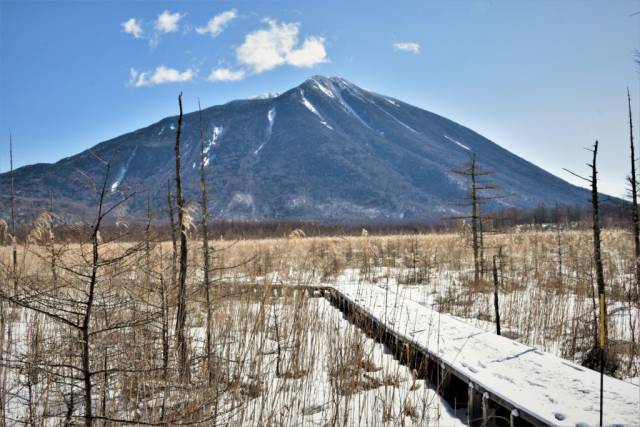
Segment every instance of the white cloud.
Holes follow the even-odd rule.
[[[237,11],[234,9],[220,13],[209,20],[206,26],[202,27],[197,27],[195,31],[199,34],[204,34],[209,33],[213,37],[215,37],[222,33],[229,23],[237,17]]]
[[[125,33],[130,34],[135,38],[141,38],[143,34],[143,31],[139,22],[135,18],[131,18],[126,21],[121,23],[122,28]]]
[[[418,54],[420,51],[420,46],[418,43],[412,42],[399,42],[401,43],[397,43],[393,44],[394,49],[397,50],[405,51],[410,52],[414,54]]]
[[[165,10],[162,14],[158,15],[155,25],[156,30],[165,33],[170,33],[178,31],[178,24],[183,15],[178,12],[174,13],[170,13],[169,11]]]
[[[265,20],[269,28],[255,31],[246,35],[243,44],[236,49],[237,60],[242,65],[248,66],[255,73],[260,73],[284,64],[300,67],[308,67],[328,61],[323,37],[309,37],[305,39],[301,47],[296,47],[298,43],[299,23],[284,23],[280,24],[274,20]]]
[[[218,69],[212,69],[208,79],[212,81],[235,81],[242,80],[246,74],[244,70],[233,70],[226,68],[216,68]]]
[[[181,72],[178,70],[163,66],[159,66],[152,72],[139,72],[133,68],[130,69],[130,79],[129,84],[135,87],[150,86],[161,84],[183,82],[191,81],[196,74],[190,69]]]
[[[324,45],[324,38],[312,36],[306,39],[300,49],[296,49],[290,52],[287,57],[287,62],[291,65],[298,67],[311,67],[317,63],[326,62],[326,51]]]

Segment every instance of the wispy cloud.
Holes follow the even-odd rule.
[[[236,55],[238,63],[249,68],[254,73],[259,73],[270,70],[284,64],[288,64],[297,67],[309,67],[328,61],[324,44],[325,38],[313,36],[305,39],[302,45],[298,47],[299,23],[279,23],[275,20],[268,19],[263,21],[268,24],[268,28],[257,30],[246,35],[243,44],[236,49]]]
[[[199,34],[209,34],[213,37],[215,37],[222,33],[229,23],[237,17],[237,11],[234,9],[220,13],[209,20],[206,26],[202,27],[197,27],[195,31]]]
[[[393,46],[395,50],[405,51],[410,52],[414,54],[419,54],[420,52],[420,46],[418,43],[414,42],[400,42],[398,43],[394,43]]]
[[[125,33],[130,34],[135,38],[141,38],[143,34],[143,31],[141,27],[141,23],[134,18],[130,18],[130,19],[126,21],[121,23],[122,28]]]
[[[238,81],[244,79],[246,74],[244,70],[233,70],[226,68],[217,68],[212,70],[207,80],[214,81]]]
[[[235,49],[235,66],[212,68],[206,79],[210,81],[242,81],[247,75],[261,73],[285,65],[302,68],[309,68],[328,61],[325,39],[319,36],[310,36],[300,39],[300,24],[282,22],[272,19],[263,19],[264,27],[248,33],[244,37],[243,43]],[[178,12],[172,13],[166,10],[158,16],[153,29],[145,33],[139,20],[134,18],[122,23],[123,30],[136,38],[145,38],[153,49],[157,46],[163,34],[177,32],[184,14]],[[170,83],[185,82],[195,79],[197,72],[192,67],[182,71],[162,65],[153,70],[141,71],[131,67],[129,85],[134,87],[151,86]],[[216,38],[238,15],[234,8],[214,16],[208,22],[206,26],[194,28],[198,34],[208,34]]]
[[[178,24],[180,20],[184,15],[178,12],[174,13],[170,13],[170,12],[166,10],[158,16],[155,25],[155,29],[163,33],[172,33],[178,31]]]
[[[130,79],[129,84],[135,87],[152,86],[162,84],[184,82],[192,80],[195,76],[195,72],[190,68],[182,72],[176,69],[166,67],[162,65],[156,68],[154,71],[140,72],[133,68],[130,69]]]
[[[143,25],[141,20],[133,18],[121,23],[124,32],[130,34],[135,38],[147,40],[151,48],[156,48],[161,40],[161,35],[167,33],[176,33],[179,29],[180,20],[186,15],[178,12],[172,13],[166,10],[160,14],[159,14],[152,27],[152,23],[145,24],[145,29],[143,29]]]

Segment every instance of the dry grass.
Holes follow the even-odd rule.
[[[346,327],[335,310],[300,293],[279,298],[248,292],[237,284],[277,284],[300,285],[351,283],[389,286],[411,298],[489,329],[493,327],[493,287],[490,270],[479,284],[473,281],[473,261],[466,234],[305,238],[303,230],[290,238],[237,241],[213,240],[213,364],[208,366],[205,349],[206,306],[201,280],[203,263],[199,241],[190,241],[188,278],[188,312],[190,383],[181,383],[177,375],[173,330],[171,326],[168,370],[162,368],[162,342],[160,280],[168,286],[169,320],[175,316],[176,289],[170,288],[171,243],[153,243],[148,254],[137,244],[101,244],[101,256],[115,260],[100,267],[93,327],[92,365],[96,413],[107,418],[154,423],[200,422],[204,424],[296,424],[300,418],[336,424],[426,424],[436,422],[440,407],[435,394],[353,327]],[[529,232],[486,236],[486,259],[502,248],[500,306],[504,331],[518,340],[572,359],[587,351],[593,343],[593,287],[590,233],[581,231]],[[82,416],[81,381],[77,374],[79,337],[66,325],[4,301],[1,314],[3,367],[1,374],[5,421],[62,422],[70,406],[72,421]],[[18,293],[30,301],[47,305],[49,310],[67,315],[86,298],[82,273],[87,271],[90,248],[84,245],[48,245],[49,235],[42,231],[26,246],[18,247]],[[610,348],[618,361],[618,377],[638,376],[638,305],[633,299],[634,267],[632,240],[625,231],[608,230],[603,233],[605,275],[608,296]],[[0,253],[3,292],[12,293],[11,248],[2,247]]]
[[[432,234],[408,236],[331,237],[298,239],[271,239],[239,242],[224,253],[224,263],[237,264],[255,255],[254,259],[243,267],[217,277],[219,281],[281,284],[332,284],[338,282],[399,286],[399,290],[422,302],[435,305],[438,310],[462,317],[490,329],[493,318],[493,287],[490,260],[500,247],[503,255],[500,264],[500,306],[503,328],[507,334],[527,344],[539,347],[563,357],[577,360],[593,343],[594,288],[591,233],[587,231],[529,231],[520,233],[488,235],[485,239],[486,274],[480,282],[474,282],[472,255],[466,234]],[[609,310],[608,325],[610,343],[620,361],[618,377],[638,377],[638,308],[635,285],[633,248],[630,234],[622,230],[605,230],[603,234],[603,260]]]

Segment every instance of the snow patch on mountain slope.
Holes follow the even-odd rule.
[[[254,152],[255,155],[258,155],[259,153],[265,145],[270,139],[276,115],[276,109],[277,108],[273,107],[268,111],[267,116],[268,123],[267,128],[267,135],[266,139]]]
[[[365,103],[373,104],[399,124],[408,130],[416,134],[420,134],[420,133],[407,124],[402,121],[386,110],[378,105],[378,104],[372,97],[366,95],[377,95],[374,92],[364,91],[362,89],[343,78],[334,78],[336,84],[340,89],[348,92],[352,96],[360,100]],[[396,107],[400,107],[399,103],[389,97],[378,95],[383,98],[385,101]],[[357,118],[364,124],[369,127],[355,112],[351,107],[347,105],[351,113],[356,115]],[[343,102],[347,103],[342,99]]]
[[[394,116],[391,114],[385,111],[388,114],[398,123],[407,129],[414,133],[419,134],[419,132],[414,129]]]
[[[316,110],[314,106],[306,99],[304,95],[304,91],[301,91],[301,101],[306,108],[316,115],[320,117],[321,117],[320,113]]]
[[[369,94],[347,80],[343,78],[336,77],[328,79],[318,76],[316,76],[311,79],[315,87],[330,97],[338,100],[344,110],[358,119],[362,124],[371,129],[371,126],[363,120],[347,102],[342,96],[342,92],[348,91],[349,95],[365,103],[373,104],[399,124],[408,130],[416,134],[420,133],[387,111],[370,98]],[[387,97],[381,96],[383,99],[396,107],[401,106],[394,100]]]
[[[111,191],[112,193],[116,191],[120,185],[125,176],[127,172],[131,162],[137,151],[137,145],[131,153],[126,162],[120,169],[114,181],[111,186]]]
[[[454,143],[464,149],[468,151],[472,151],[469,147],[452,138],[447,135],[443,135],[445,139],[446,139]]]
[[[336,96],[332,91],[332,90],[326,87],[319,79],[315,78],[312,79],[316,87],[327,96],[331,98],[336,98]]]
[[[300,89],[301,101],[301,102],[305,107],[319,118],[321,123],[326,127],[332,130],[333,130],[333,127],[329,125],[323,117],[311,103],[304,95],[304,91]]]
[[[348,91],[353,96],[367,103],[367,100],[360,95],[354,88],[356,87],[346,80],[341,78],[326,78],[317,76],[312,78],[313,81],[319,89],[332,98],[336,99],[344,110],[345,111],[353,116],[367,128],[371,129],[371,126],[364,121],[347,102],[342,95],[342,91]]]
[[[346,91],[352,96],[364,102],[368,102],[368,98],[361,93],[364,91],[347,80],[343,78],[338,77],[332,79],[335,83],[341,91],[339,92]]]
[[[269,137],[270,137],[273,127],[276,115],[276,109],[277,108],[273,107],[268,111],[267,115],[268,125],[268,133]]]
[[[247,208],[253,206],[254,202],[253,195],[248,193],[242,193],[238,192],[233,195],[231,202],[229,203],[229,207],[240,206]]]
[[[376,107],[390,117],[399,124],[415,134],[420,134],[420,133],[390,113],[376,103],[372,102]]]
[[[350,83],[344,79],[340,78],[336,78],[331,80],[333,83],[334,79],[339,89],[334,89],[334,93],[336,93],[338,100],[345,110],[347,112],[352,115],[365,126],[371,129],[371,128],[355,111],[347,102],[343,97],[341,92],[344,90],[348,91],[351,95],[363,101],[364,103],[368,101],[355,91]]]
[[[210,162],[211,158],[209,154],[210,150],[212,150],[219,142],[224,132],[224,126],[214,126],[209,140],[205,142],[205,145],[203,149],[203,153],[205,154],[203,161],[204,167],[207,167]],[[194,162],[191,168],[195,169],[197,166],[196,162]]]
[[[279,92],[268,92],[254,96],[248,98],[249,100],[262,99],[269,99],[276,98],[281,95],[280,94]]]
[[[206,154],[208,153],[210,149],[214,148],[218,143],[224,131],[224,127],[222,126],[214,126],[211,137],[207,144],[205,145],[204,149],[204,153]]]

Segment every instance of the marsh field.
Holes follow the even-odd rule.
[[[178,246],[149,234],[141,242],[97,238],[84,244],[58,242],[44,219],[33,230],[26,242],[0,248],[2,284],[1,329],[0,414],[2,425],[84,425],[89,406],[92,424],[189,425],[465,425],[465,408],[452,406],[440,397],[436,386],[416,377],[414,372],[348,321],[324,299],[301,292],[248,292],[246,285],[302,286],[349,285],[381,287],[490,331],[495,331],[494,292],[497,282],[502,335],[587,366],[597,337],[597,305],[592,254],[592,235],[589,230],[531,229],[484,235],[480,281],[476,279],[468,229],[456,233],[343,237],[305,237],[303,230],[281,238],[242,240],[210,239],[206,278],[202,242],[194,232],[188,242],[186,271],[180,272]],[[638,349],[640,321],[632,236],[627,230],[605,229],[602,234],[608,329],[607,373],[638,383],[640,363]],[[179,275],[184,276],[186,309],[179,313]],[[184,315],[186,330],[178,331],[176,317]]]

